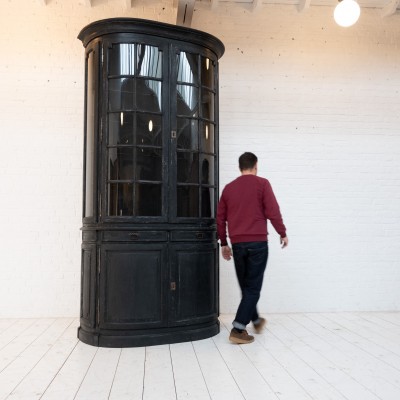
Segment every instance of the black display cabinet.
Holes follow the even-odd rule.
[[[86,26],[78,36],[85,48],[85,113],[83,201],[83,233],[81,279],[81,311],[78,338],[87,344],[109,347],[143,346],[188,341],[211,337],[219,332],[219,270],[215,215],[218,196],[218,60],[224,52],[224,45],[212,35],[192,29],[139,19],[118,18],[98,21]]]

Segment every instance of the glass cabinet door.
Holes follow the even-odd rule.
[[[107,216],[116,217],[159,217],[163,215],[163,169],[164,161],[163,150],[164,146],[163,139],[163,51],[155,46],[132,43],[118,43],[112,45],[108,50],[107,101],[106,158],[107,162],[106,181],[107,202],[106,209]]]
[[[176,199],[176,218],[215,218],[216,179],[215,172],[216,152],[215,138],[216,120],[216,80],[215,76],[216,62],[207,57],[201,55],[183,51],[178,51],[176,55],[176,94],[174,106],[176,110],[175,122],[176,126],[175,156],[176,162]]]
[[[98,94],[98,49],[96,45],[94,48],[87,52],[85,64],[86,85],[85,88],[85,123],[84,164],[83,213],[83,218],[88,219],[94,219],[97,210],[95,204],[96,196],[96,179],[97,175],[96,170],[96,151],[97,141],[96,137],[97,125],[96,101]]]

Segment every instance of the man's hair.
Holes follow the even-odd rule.
[[[255,154],[254,154],[250,152],[244,152],[239,158],[239,168],[241,171],[246,170],[253,169],[255,166],[258,160]]]

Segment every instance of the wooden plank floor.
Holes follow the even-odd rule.
[[[60,319],[0,319],[0,399],[32,399],[60,400],[64,399],[95,400],[107,399],[120,400],[129,399],[160,400],[179,399],[208,400],[262,399],[271,400],[400,400],[400,312],[354,313],[325,313],[269,314],[267,329],[250,345],[233,345],[228,340],[233,315],[221,315],[221,333],[213,338],[194,342],[139,348],[112,349],[91,347],[78,341],[76,335],[78,320],[70,318]]]

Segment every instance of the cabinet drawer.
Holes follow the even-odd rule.
[[[216,232],[214,231],[172,231],[171,234],[171,241],[209,241],[216,240]]]
[[[167,241],[167,232],[163,231],[133,231],[135,230],[130,231],[107,231],[103,232],[103,240],[112,242],[119,241],[131,241],[138,242],[136,241],[144,242],[148,242]]]

